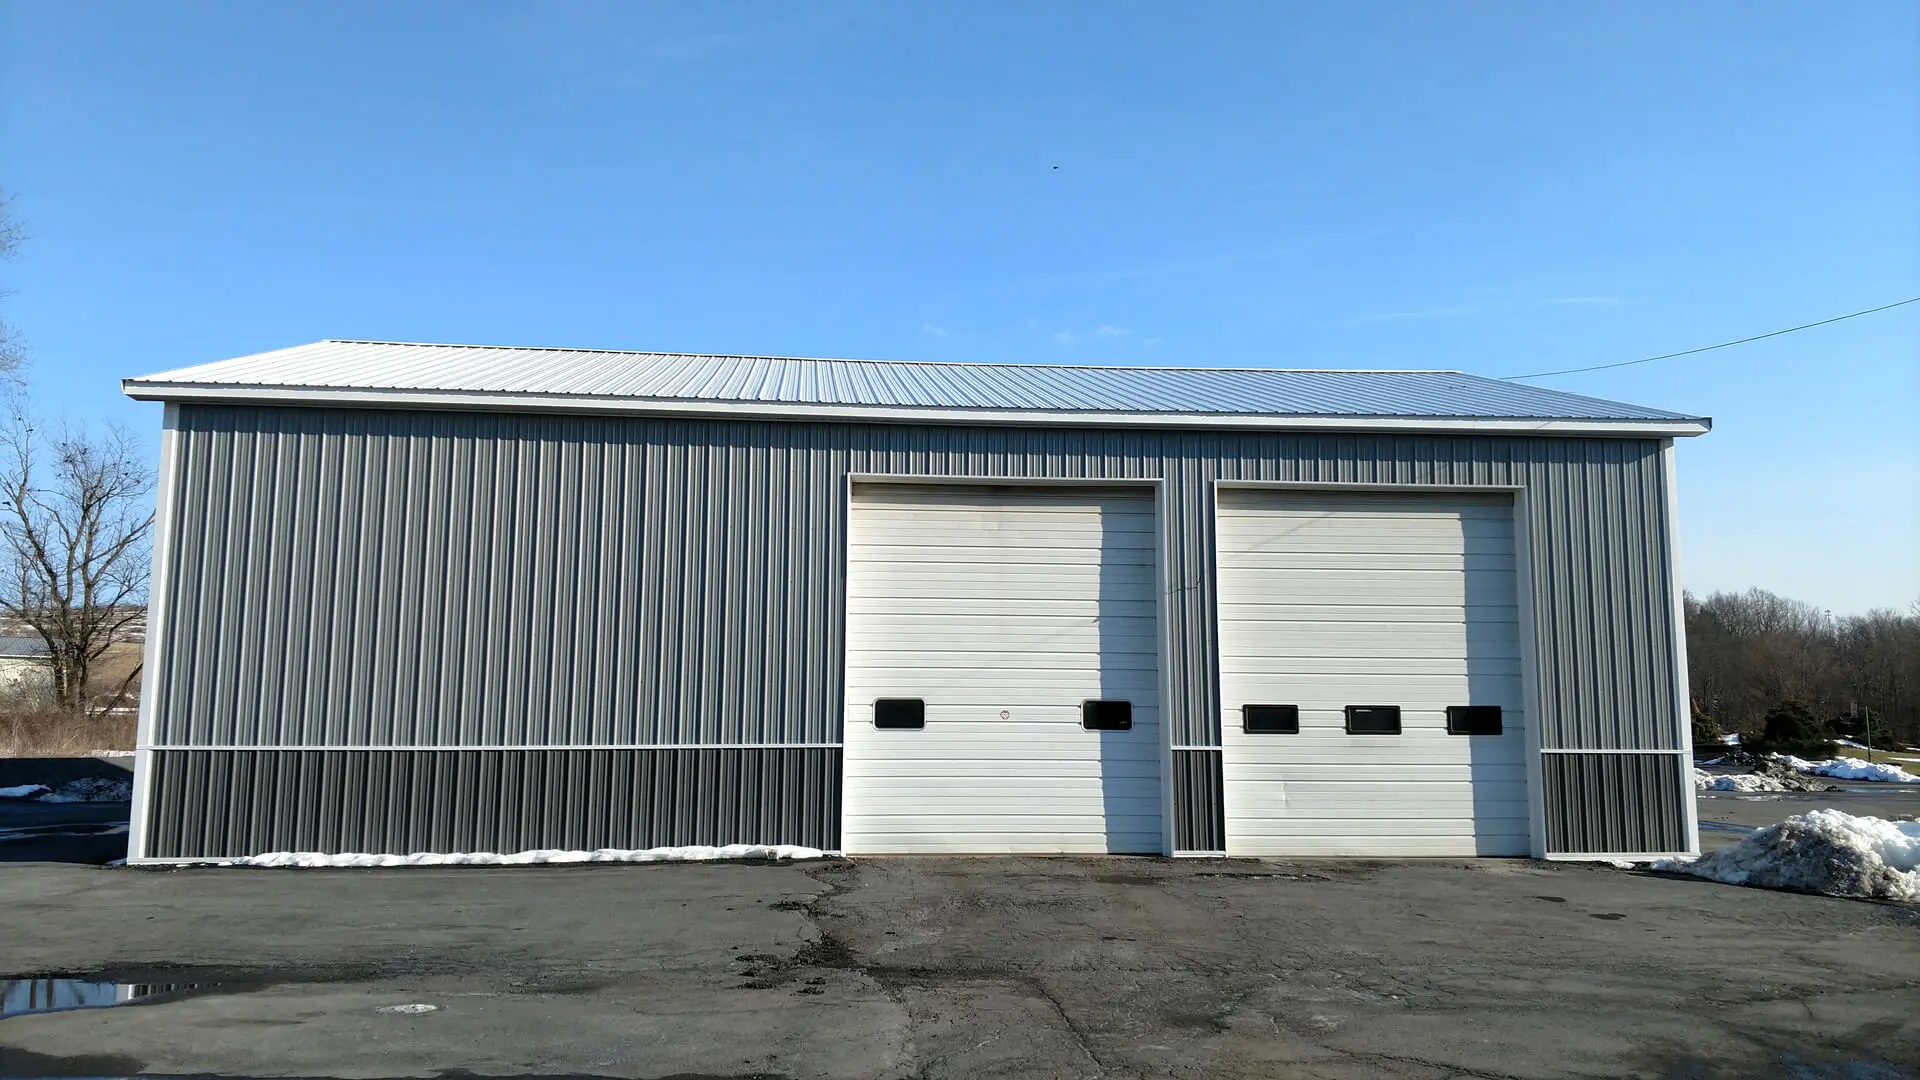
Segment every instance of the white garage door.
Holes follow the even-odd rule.
[[[843,846],[848,853],[957,852],[1097,853],[1162,851],[1154,510],[1150,492],[1126,490],[883,484],[856,487],[849,534]],[[1129,730],[1089,730],[1083,723],[1085,701],[1129,703]],[[924,727],[878,727],[875,722],[912,723],[916,701]],[[1125,709],[1108,705],[1096,723]]]
[[[1412,494],[1330,494],[1222,488],[1219,499],[1217,540],[1227,846],[1238,855],[1521,855],[1529,852],[1525,716],[1523,705],[1512,506],[1510,497]],[[1449,734],[1449,706],[1497,706],[1500,734]],[[1393,727],[1391,712],[1347,712],[1349,706],[1398,706],[1398,735],[1349,730]],[[1281,707],[1254,711],[1261,733],[1244,731],[1247,705]],[[1485,709],[1456,715],[1460,726],[1492,719]],[[1288,732],[1287,706],[1297,707],[1297,733]]]

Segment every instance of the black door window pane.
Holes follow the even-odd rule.
[[[1253,734],[1297,734],[1299,730],[1299,709],[1298,705],[1248,704],[1242,707],[1243,732]]]
[[[1401,711],[1398,705],[1350,705],[1345,708],[1346,720],[1346,730],[1348,734],[1396,735],[1401,733]]]
[[[1131,729],[1131,702],[1122,700],[1088,700],[1083,702],[1083,727],[1088,730],[1123,731]]]
[[[925,725],[925,705],[922,699],[895,698],[891,699],[876,699],[874,706],[874,727],[882,729],[923,729]]]
[[[1448,706],[1447,711],[1448,733],[1458,735],[1502,735],[1502,710],[1500,706],[1481,705],[1477,706]]]

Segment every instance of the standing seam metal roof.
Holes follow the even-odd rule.
[[[1695,421],[1702,418],[1451,371],[1369,371],[983,364],[795,358],[331,340],[128,379],[124,388],[137,397],[166,397],[169,389],[190,388],[248,390],[363,390],[559,396],[630,401],[741,403],[1177,415]]]

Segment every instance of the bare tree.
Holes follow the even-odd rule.
[[[10,261],[16,257],[19,248],[25,239],[24,229],[11,212],[11,200],[0,192],[0,262]],[[0,375],[11,377],[25,364],[25,346],[15,327],[4,319],[0,319]],[[8,295],[10,290],[0,289],[0,298]]]
[[[1906,744],[1920,744],[1920,601],[1904,614],[1883,608],[1860,615],[1830,616],[1816,607],[1752,588],[1744,592],[1685,598],[1690,682],[1697,707],[1726,731],[1757,732],[1767,711],[1787,701],[1798,701],[1841,734],[1861,734],[1869,716]]]
[[[113,645],[128,640],[134,627],[144,620],[144,600],[149,571],[148,548],[153,521],[154,477],[136,443],[117,427],[97,437],[69,432],[46,438],[17,413],[0,442],[0,574],[0,609],[35,630],[49,648],[54,699],[61,709],[96,714],[123,704],[140,670],[136,665],[118,687],[99,695],[91,684],[94,667]]]

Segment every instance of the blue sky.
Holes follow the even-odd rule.
[[[0,4],[0,179],[33,237],[5,274],[7,316],[32,344],[34,390],[48,413],[157,431],[159,408],[119,398],[119,377],[330,337],[987,361],[1453,368],[1500,377],[1688,349],[1920,294],[1919,7],[1889,3],[841,4]],[[1847,613],[1920,599],[1920,304],[1701,357],[1541,381],[1570,390],[1714,416],[1717,430],[1680,450],[1684,575],[1696,591],[1761,586]]]

